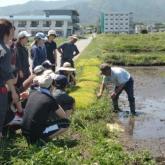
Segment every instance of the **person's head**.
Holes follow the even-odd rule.
[[[54,65],[48,60],[47,60],[43,62],[42,65],[44,68],[45,69],[49,69],[53,70],[53,66],[54,67],[56,66]]]
[[[67,77],[63,75],[60,75],[58,76],[54,79],[55,85],[56,88],[59,89],[65,90],[66,86],[67,88],[68,82]]]
[[[0,41],[3,41],[6,45],[11,39],[12,41],[12,39],[14,36],[14,31],[15,31],[13,26],[11,22],[5,19],[0,19]]]
[[[34,38],[35,40],[35,44],[38,46],[43,46],[47,39],[46,35],[44,33],[40,32],[36,33],[36,34]]]
[[[22,46],[23,44],[23,46],[27,44],[29,40],[28,40],[31,35],[31,34],[26,31],[21,31],[20,33],[19,31],[18,37],[18,41]]]
[[[56,30],[49,30],[48,33],[48,39],[49,41],[53,41],[57,36],[56,32],[54,31]]]
[[[111,75],[111,66],[109,65],[110,64],[104,63],[100,65],[100,70],[102,75],[109,76]]]
[[[78,39],[77,35],[74,35],[70,37],[70,42],[74,44],[75,43],[76,43]]]

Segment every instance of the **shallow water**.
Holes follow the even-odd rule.
[[[165,157],[165,67],[128,67],[127,70],[131,73],[134,78],[135,84],[134,89],[135,87],[136,109],[138,115],[135,117],[130,117],[128,113],[129,112],[129,108],[126,94],[124,91],[120,97],[119,103],[120,107],[124,112],[119,113],[118,117],[119,121],[124,128],[125,132],[122,139],[124,145],[130,149],[136,149],[140,148],[147,149],[156,157],[161,156]]]

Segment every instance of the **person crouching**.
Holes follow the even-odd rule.
[[[54,88],[53,83],[53,79],[49,76],[51,75],[43,74],[38,82],[40,87],[38,91],[33,92],[29,97],[28,101],[25,108],[25,113],[23,118],[22,129],[22,133],[25,137],[26,138],[28,143],[31,144],[35,143],[41,139],[45,140],[54,138],[56,136],[65,131],[66,131],[70,124],[70,122],[67,118],[67,116],[63,109],[59,107],[55,99],[52,97],[51,92]],[[60,120],[56,121],[49,121],[49,116],[51,112],[53,112],[58,116]]]

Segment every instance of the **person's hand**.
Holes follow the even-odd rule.
[[[114,91],[111,95],[111,98],[114,99],[115,99],[116,95],[116,93]]]
[[[17,103],[19,101],[19,97],[17,93],[16,92],[12,92],[12,99],[13,103]]]
[[[100,93],[98,93],[97,96],[98,99],[101,98],[102,94]]]
[[[27,91],[24,92],[20,94],[20,99],[23,100],[24,100],[28,99],[29,95],[29,92]]]
[[[22,71],[19,71],[19,76],[22,80],[23,79],[24,75]]]

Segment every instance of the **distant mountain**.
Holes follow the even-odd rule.
[[[155,22],[165,22],[165,12],[164,8],[165,4],[165,0],[74,0],[70,1],[65,1],[31,1],[27,3],[20,5],[16,5],[5,7],[1,7],[0,10],[0,15],[4,15],[25,14],[41,14],[43,9],[76,9],[80,14],[80,19],[81,23],[86,23],[91,24],[96,23],[100,14],[100,13],[105,11],[108,12],[112,11],[113,12],[132,12],[134,13],[135,21],[142,22],[150,23]]]

